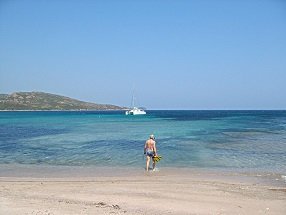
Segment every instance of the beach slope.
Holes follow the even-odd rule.
[[[0,214],[117,214],[207,214],[286,214],[286,187],[263,184],[256,181],[224,176],[220,177],[215,177],[204,174],[168,174],[170,173],[160,173],[142,173],[142,175],[126,176],[59,177],[48,178],[30,177],[0,177]]]

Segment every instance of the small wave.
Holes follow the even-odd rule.
[[[154,172],[159,172],[159,169],[158,168],[154,168],[153,171]]]

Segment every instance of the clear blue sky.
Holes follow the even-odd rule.
[[[0,0],[0,93],[11,93],[17,91],[42,91],[64,95],[82,100],[100,103],[108,103],[125,106],[130,106],[133,85],[140,105],[152,109],[286,109],[286,1],[280,0],[175,0],[104,0],[100,1],[76,0]]]

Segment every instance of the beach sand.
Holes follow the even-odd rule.
[[[184,169],[178,170],[161,168],[160,171],[147,173],[143,170],[127,171],[127,169],[116,170],[110,169],[106,171],[102,170],[78,169],[69,169],[62,171],[49,171],[40,167],[34,170],[22,169],[21,173],[12,168],[1,169],[0,182],[0,214],[33,214],[37,215],[58,214],[144,214],[148,215],[167,214],[279,214],[286,214],[286,193],[285,180],[275,184],[275,176],[270,176],[266,181],[264,176],[255,174],[253,175],[215,172]]]

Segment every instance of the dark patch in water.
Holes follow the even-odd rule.
[[[48,135],[53,135],[65,133],[68,131],[65,129],[43,128],[38,128],[30,126],[24,126],[26,127],[21,126],[11,125],[2,125],[0,128],[0,140],[5,141],[17,140],[26,138],[30,138]]]
[[[231,117],[237,117],[237,120],[242,120],[245,116],[245,120],[249,120],[249,117],[254,117],[259,119],[259,121],[267,122],[270,120],[279,118],[284,117],[286,118],[286,111],[280,110],[282,111],[260,110],[243,110],[239,111],[235,110],[231,111],[227,110],[192,110],[194,111],[188,110],[182,110],[174,111],[176,110],[169,111],[167,110],[161,111],[157,110],[159,111],[150,111],[150,114],[156,117],[160,118],[164,118],[167,120],[185,121],[206,120],[216,120]]]

